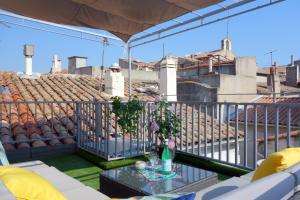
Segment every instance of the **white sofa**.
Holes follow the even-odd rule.
[[[252,172],[240,177],[234,177],[207,188],[196,193],[196,199],[209,200],[232,200],[236,199],[253,200],[251,199],[259,200],[296,199],[300,199],[300,162],[284,171],[274,174],[258,180],[254,182],[251,182],[252,176],[255,174]]]
[[[281,199],[300,200],[300,162],[284,171],[274,174],[251,183],[251,181],[254,171],[240,177],[234,177],[207,188],[196,193],[196,200],[232,200],[239,199],[250,200],[254,199],[259,200],[274,200]],[[105,200],[110,198],[103,194],[93,189],[66,175],[55,168],[51,167],[40,161],[29,161],[31,162],[26,162],[14,164],[12,166],[22,167],[30,170],[38,174],[46,179],[51,183],[63,194],[70,200],[81,200],[85,199],[92,200]],[[0,180],[0,200],[16,200],[9,191],[8,191]]]
[[[51,167],[40,161],[31,161],[29,162],[24,162],[10,165],[12,166],[16,166],[28,169],[41,176],[48,180],[51,183],[69,200],[106,200],[110,198],[96,190],[85,185],[73,178],[66,175],[54,167]],[[10,191],[6,189],[5,185],[0,181],[0,200],[16,200],[14,196],[10,192]]]

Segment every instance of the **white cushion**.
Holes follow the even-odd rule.
[[[234,190],[240,187],[244,186],[248,184],[248,181],[241,179],[237,177],[233,177],[231,178],[226,180],[215,185],[213,185],[200,191],[196,193],[196,199],[208,200],[212,199],[229,192]]]
[[[300,163],[299,163],[295,165],[291,167],[290,167],[284,171],[292,174],[294,175],[292,176],[294,176],[296,180],[296,184],[295,188],[297,192],[300,191]]]
[[[50,167],[41,161],[37,160],[36,161],[32,161],[17,163],[12,164],[9,166],[14,166],[24,168],[31,170],[37,169],[39,168]]]
[[[253,172],[250,172],[242,176],[240,176],[240,178],[249,182],[250,183],[255,172],[256,171],[251,171]]]
[[[64,196],[70,200],[106,200],[110,199],[110,198],[103,194],[89,187],[85,186],[85,187],[76,188],[71,190],[69,190],[62,192]]]
[[[278,172],[278,173],[271,175],[253,182],[243,187],[241,187],[231,192],[225,194],[215,199],[216,200],[221,200],[244,199],[267,200],[282,199],[284,200],[289,198],[294,195],[294,185],[295,181],[294,177],[290,174],[285,172]]]
[[[82,183],[71,177],[66,175],[60,171],[53,167],[47,167],[45,168],[40,168],[32,170],[35,173],[41,176],[47,180],[51,183],[61,192],[72,189],[85,186]]]
[[[0,181],[0,199],[3,200],[16,200],[16,199],[13,195],[1,180]]]

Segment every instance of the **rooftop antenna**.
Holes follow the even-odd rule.
[[[229,38],[229,19],[227,20],[226,31],[226,38]]]
[[[107,38],[104,38],[102,42],[103,46],[102,47],[102,59],[101,66],[105,67],[104,66],[104,60],[105,50],[105,46],[109,45],[108,44],[108,42]]]
[[[271,50],[263,55],[268,55],[269,54],[270,55],[271,67],[273,64],[273,53],[279,50],[276,49],[275,50]]]
[[[102,44],[103,43],[102,49],[102,53],[101,68],[101,79],[103,77],[104,63],[105,49],[105,47],[109,45],[108,39],[107,38],[103,38]]]

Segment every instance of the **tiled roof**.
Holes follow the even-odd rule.
[[[1,104],[1,130],[0,137],[3,142],[18,141],[30,139],[37,139],[30,145],[34,147],[49,145],[57,145],[63,143],[69,144],[75,141],[71,138],[66,138],[61,140],[55,139],[56,136],[61,137],[74,135],[76,123],[74,116],[74,104],[39,104],[23,104],[17,102],[28,101],[79,101],[96,100],[103,101],[110,100],[111,96],[99,90],[102,81],[98,79],[87,76],[43,75],[37,79],[22,79],[14,73],[0,73],[0,86],[9,89],[0,95],[0,102],[15,102],[8,104]],[[133,94],[145,101],[152,101],[157,94],[157,89],[148,83],[138,82],[133,82]],[[8,144],[4,144],[6,149],[23,148],[29,148],[30,144],[24,142],[17,145]],[[53,138],[47,142],[43,142],[40,138]],[[125,94],[128,95],[127,88],[128,83],[126,80],[126,85]],[[148,89],[142,92],[136,88],[144,88]]]
[[[300,132],[299,130],[295,130],[290,132],[290,137],[296,137],[296,138],[300,136]],[[279,140],[284,139],[288,138],[287,137],[287,133],[280,133],[278,136],[278,138]],[[276,139],[275,135],[271,136],[268,136],[267,140],[268,142],[273,141],[277,140]],[[265,139],[261,137],[262,138],[258,138],[257,142],[259,143],[257,144],[260,144],[264,142],[265,140]]]
[[[180,71],[183,71],[188,70],[195,69],[203,67],[208,67],[208,61],[204,61],[206,62],[203,62],[199,64],[200,63],[195,63],[191,65],[182,67],[183,68],[179,68],[176,70]],[[218,67],[220,65],[227,65],[232,64],[235,62],[233,61],[221,61],[220,63],[214,62],[213,65],[214,67]]]
[[[281,84],[280,87],[281,93],[287,93],[300,92],[300,88],[298,87],[286,86],[288,85]],[[263,94],[270,93],[270,90],[268,88],[267,83],[257,83],[257,93],[259,94]]]
[[[257,69],[257,73],[259,74],[268,75],[270,74],[270,68],[272,67],[258,67]],[[285,73],[286,75],[286,67],[284,66],[278,66],[276,67],[277,73],[284,75]]]
[[[195,144],[198,144],[198,129],[200,128],[200,139],[202,143],[205,141],[205,115],[202,111],[199,117],[201,118],[198,118],[198,113],[196,107],[194,110],[194,126],[192,126],[193,117],[192,116],[192,107],[193,106],[189,105],[187,110],[188,112],[187,119],[186,116],[186,105],[183,105],[182,115],[183,117],[182,116],[183,144],[187,143],[186,142],[185,139],[186,139],[185,135],[186,125],[186,118],[188,121],[188,130],[187,128],[188,136],[188,143],[191,144],[192,142],[192,135],[194,130],[194,140]],[[225,122],[220,125],[218,119],[215,118],[213,121],[213,125],[214,141],[219,141],[219,129],[221,126],[221,136],[222,140],[226,140],[227,138],[227,134],[229,138],[232,139],[235,137],[235,129],[231,126],[229,126],[228,134],[227,131]],[[207,142],[211,144],[212,134],[212,119],[209,113],[210,108],[208,106],[207,122],[206,127],[207,135]],[[243,132],[240,131],[236,131],[240,140],[244,136]],[[199,125],[198,120],[200,120],[200,127]],[[178,110],[178,114],[179,112],[179,108],[177,108]]]
[[[300,107],[296,107],[291,109],[291,126],[299,126],[300,124]],[[285,126],[287,125],[288,113],[288,107],[286,106],[279,107],[279,125]],[[267,116],[268,124],[270,124],[274,125],[276,122],[276,111],[273,106],[268,106],[267,109]],[[276,104],[291,103],[300,103],[300,97],[280,97],[276,98]],[[265,119],[264,106],[262,105],[258,105],[257,108],[257,123],[260,124],[264,124]],[[247,110],[248,122],[249,123],[253,123],[254,121],[254,112],[253,114],[254,108],[252,107]],[[260,103],[270,103],[270,105],[273,101],[273,97],[261,97],[255,102]],[[239,116],[239,120],[240,122],[244,122],[244,112],[241,112]]]
[[[3,144],[6,149],[37,147],[51,145],[69,144],[75,142],[72,137],[75,133],[76,125],[75,109],[74,105],[75,101],[87,101],[96,100],[103,101],[110,100],[111,96],[100,90],[103,82],[97,78],[83,75],[64,75],[60,74],[50,75],[42,75],[38,78],[34,79],[25,79],[20,77],[14,73],[0,73],[0,86],[8,89],[0,93],[0,108],[1,126],[0,138],[3,142],[22,141],[29,139],[36,140],[31,143],[21,142],[17,144]],[[153,101],[155,96],[159,93],[158,84],[138,81],[133,81],[133,94],[144,101]],[[190,113],[187,118],[183,109],[183,131],[185,128],[185,120],[188,119],[188,127],[189,143],[191,142],[192,130],[192,118]],[[37,103],[32,103],[24,104],[23,101],[57,101],[66,102],[61,104]],[[207,141],[210,142],[211,134],[211,119],[208,115],[207,119],[208,123],[207,128]],[[201,112],[201,140],[204,140],[204,116]],[[216,142],[218,139],[218,120],[214,119],[214,131]],[[227,138],[226,126],[222,123],[222,140]],[[194,133],[197,136],[198,124],[197,116],[195,116]],[[234,129],[230,126],[228,137],[233,138],[235,133]],[[125,100],[128,96],[128,82],[126,79],[125,84]],[[114,116],[112,116],[112,134],[114,131]],[[191,113],[190,105],[187,112]],[[197,144],[197,138],[193,141]],[[67,137],[63,139],[57,137]],[[42,141],[42,139],[47,139],[47,141]],[[12,102],[8,104],[3,102]],[[241,137],[242,133],[238,132]]]

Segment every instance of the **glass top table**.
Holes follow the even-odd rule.
[[[175,178],[162,181],[149,181],[136,169],[134,165],[122,167],[110,170],[104,171],[100,173],[100,192],[101,192],[111,197],[120,198],[126,198],[134,196],[142,196],[155,194],[159,194],[171,192],[195,192],[214,184],[218,182],[217,174],[213,172],[179,163],[174,163],[174,168],[178,176]]]

